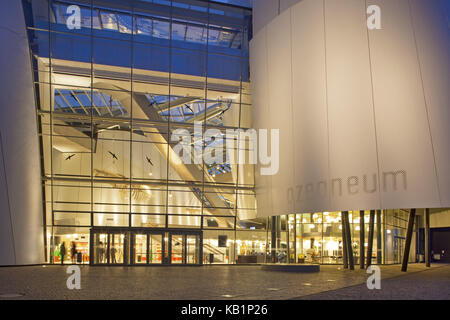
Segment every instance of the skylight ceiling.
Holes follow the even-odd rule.
[[[149,16],[137,13],[133,15],[125,13],[120,13],[94,7],[91,18],[91,9],[88,7],[80,6],[82,20],[81,27],[118,32],[128,34],[133,33],[137,35],[148,36],[161,39],[170,39],[174,41],[181,41],[202,44],[212,46],[225,47],[237,49],[241,48],[243,39],[242,34],[242,30],[238,29],[214,25],[210,24],[209,26],[199,23],[195,23],[179,19],[172,21],[172,26],[170,26],[170,19],[158,16]],[[66,24],[68,16],[67,9],[69,4],[55,1],[52,5],[53,12],[57,24]]]
[[[231,106],[231,100],[227,102],[221,101],[216,102],[212,101],[205,102],[204,100],[193,97],[183,97],[159,95],[153,95],[147,94],[146,96],[149,101],[157,110],[162,118],[167,120],[170,115],[170,121],[175,122],[194,123],[194,121],[205,122],[207,124],[219,126],[223,125],[223,115]]]
[[[194,123],[194,121],[205,122],[210,125],[223,126],[223,115],[228,111],[231,106],[231,101],[226,102],[220,101],[217,102],[213,101],[206,102],[201,99],[193,97],[184,97],[160,95],[154,95],[146,94],[151,106],[155,108],[163,119],[167,120],[169,116],[171,122]],[[55,111],[85,115],[90,115],[91,113],[95,116],[106,117],[125,117],[129,116],[126,110],[121,103],[110,96],[97,90],[89,91],[91,90],[67,89],[55,89],[54,110]]]
[[[212,2],[226,3],[230,4],[244,7],[248,8],[252,8],[252,4],[253,0],[212,0]]]

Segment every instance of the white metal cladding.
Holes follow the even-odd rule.
[[[43,233],[43,217],[42,188],[38,136],[31,64],[23,10],[21,1],[3,1],[0,5],[0,37],[2,44],[0,48],[0,62],[1,78],[0,101],[1,114],[0,121],[0,265],[15,265],[36,264],[44,262]]]
[[[256,169],[256,185],[259,216],[304,212],[367,209],[443,207],[450,207],[450,108],[449,89],[450,35],[448,21],[448,3],[444,0],[303,0],[283,11],[255,34],[250,46],[251,74],[255,128],[280,128],[280,171],[272,176],[261,176],[259,168]],[[368,30],[366,8],[374,4],[381,8],[381,30]],[[256,15],[264,14],[264,10],[255,10]]]

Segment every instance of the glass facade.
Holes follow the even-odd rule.
[[[212,145],[233,145],[232,157],[247,157],[250,150],[240,132],[252,127],[248,44],[251,37],[251,11],[244,1],[225,1],[231,5],[198,0],[113,2],[96,0],[63,1],[35,0],[23,1],[30,43],[41,144],[42,174],[45,210],[46,258],[49,263],[129,264],[140,265],[163,264],[306,263],[340,264],[342,260],[341,212],[306,213],[256,219],[256,207],[253,164],[241,164],[228,156],[213,164],[205,162],[183,163],[175,151],[178,143],[175,133],[181,129],[190,140],[193,150],[203,150]],[[378,215],[374,239],[373,263],[398,263],[404,227],[403,213],[386,211]],[[355,260],[359,259],[359,245],[367,246],[368,231],[363,244],[359,241],[360,211],[349,212]],[[368,212],[364,212],[364,229],[368,228]],[[213,136],[204,135],[207,129],[216,129]],[[386,239],[386,248],[382,247],[382,239]]]
[[[181,129],[189,135],[195,148],[227,143],[224,138],[225,130],[236,130],[234,136],[225,136],[235,144],[235,154],[240,154],[239,135],[238,129],[251,128],[251,107],[248,59],[248,40],[250,33],[251,11],[245,8],[203,1],[140,1],[115,3],[106,1],[55,1],[37,0],[30,4],[24,1],[33,62],[42,151],[47,233],[46,241],[48,262],[61,262],[61,243],[65,248],[65,261],[71,261],[72,252],[81,252],[83,262],[116,264],[164,261],[166,255],[171,254],[170,263],[197,263],[201,260],[234,264],[236,232],[257,223],[254,192],[253,165],[241,165],[227,159],[217,163],[179,163],[174,132]],[[206,129],[216,129],[214,137],[203,135]],[[194,124],[201,125],[201,133],[194,132]],[[194,230],[205,230],[199,233],[190,234]],[[226,239],[224,244],[218,239]]]

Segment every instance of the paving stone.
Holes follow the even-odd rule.
[[[51,265],[44,267],[40,266],[20,267],[0,267],[0,300],[11,299],[159,299],[167,300],[176,299],[210,300],[217,299],[296,299],[300,298],[313,299],[449,299],[450,277],[450,265],[434,265],[428,271],[423,264],[410,264],[407,273],[402,273],[399,265],[381,266],[382,290],[368,290],[366,284],[369,275],[364,270],[356,269],[352,271],[344,269],[340,266],[322,265],[319,273],[299,273],[268,271],[263,271],[260,266],[240,266],[236,265],[226,266],[180,267],[119,267],[81,266],[81,290],[68,290],[66,283],[69,276],[66,272],[68,266]],[[281,290],[271,290],[271,288],[281,288]],[[2,298],[1,294],[6,294],[6,298]]]

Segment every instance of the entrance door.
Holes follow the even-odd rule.
[[[173,234],[171,233],[169,237],[169,247],[170,263],[173,264],[185,264],[185,235],[183,234]]]
[[[142,231],[144,232],[139,232],[133,233],[133,244],[132,263],[137,265],[148,264],[163,264],[163,257],[164,249],[165,245],[163,241],[163,232]]]
[[[186,235],[186,264],[197,264],[199,263],[200,251],[200,237],[197,233],[193,235]]]
[[[123,264],[126,262],[127,242],[127,237],[126,233],[122,232],[110,231],[97,231],[99,232],[94,231],[92,235],[93,239],[93,245],[92,264]]]
[[[158,234],[150,233],[149,235],[148,233],[149,249],[149,264],[162,264],[164,255],[165,247],[163,239],[163,234]]]
[[[91,264],[98,265],[145,265],[156,264],[191,265],[202,264],[202,234],[200,230],[177,230],[131,229],[120,228],[115,229],[105,228],[91,230]]]
[[[201,257],[201,232],[182,232],[174,231],[169,233],[168,243],[169,245],[168,251],[169,255],[169,264],[201,264],[200,256]]]
[[[134,248],[134,256],[133,263],[136,264],[144,264],[148,263],[148,254],[147,256],[148,250],[148,235],[146,234],[134,234],[134,242],[133,240]]]

